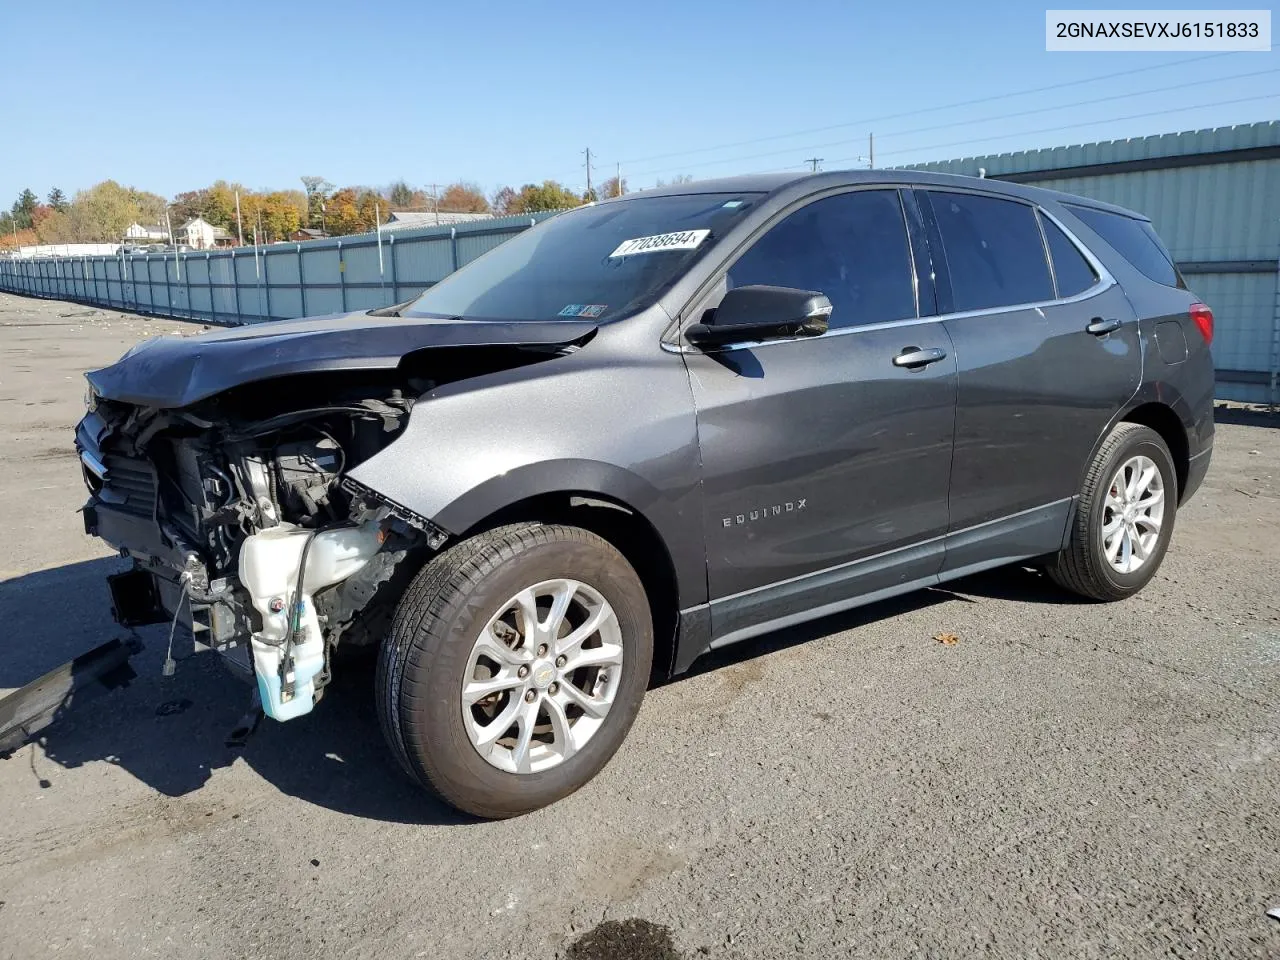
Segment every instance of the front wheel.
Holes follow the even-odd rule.
[[[1055,582],[1071,591],[1095,600],[1119,600],[1135,594],[1151,580],[1165,556],[1176,518],[1178,491],[1176,472],[1166,444],[1157,432],[1141,424],[1119,423],[1104,440],[1088,472],[1078,500],[1068,546],[1049,563],[1046,571]]]
[[[519,525],[498,528],[461,543],[432,560],[407,588],[380,654],[377,687],[380,717],[387,741],[408,773],[453,806],[484,818],[510,817],[542,807],[578,789],[602,769],[620,745],[639,710],[649,676],[653,643],[649,605],[640,579],[622,555],[604,539],[579,528],[557,525]]]

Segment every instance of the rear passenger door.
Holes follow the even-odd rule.
[[[1101,264],[1045,212],[1021,200],[970,192],[921,190],[919,200],[936,255],[940,308],[959,361],[955,447],[949,498],[950,532],[944,571],[975,568],[1058,549],[1070,507],[1094,445],[1112,418],[1137,388],[1141,371],[1138,324],[1126,297]]]

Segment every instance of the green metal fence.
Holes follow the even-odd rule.
[[[408,299],[505,240],[552,213],[392,232],[224,250],[179,253],[0,260],[0,289],[35,296],[75,300],[119,309],[233,325],[326,314],[384,306]]]

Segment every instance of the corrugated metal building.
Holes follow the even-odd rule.
[[[1191,286],[1214,309],[1216,324],[1214,350],[1219,398],[1268,403],[1280,403],[1280,292],[1276,282],[1280,262],[1280,121],[968,158],[916,165],[917,169],[1022,182],[1111,202],[1149,215]]]

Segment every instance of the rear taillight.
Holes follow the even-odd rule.
[[[1214,332],[1214,319],[1212,310],[1204,303],[1197,302],[1192,304],[1189,309],[1190,316],[1207,344],[1212,344]]]

